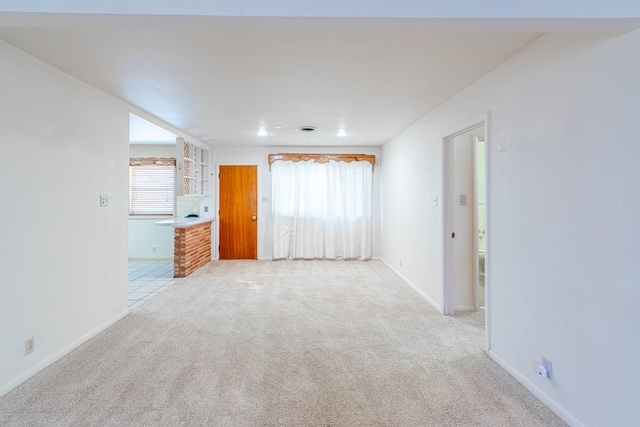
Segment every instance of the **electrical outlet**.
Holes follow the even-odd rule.
[[[100,195],[100,206],[103,207],[107,207],[109,204],[109,199],[108,195]]]
[[[152,252],[155,253],[157,252],[157,248],[156,246],[152,246]]]
[[[25,340],[25,355],[27,355],[34,352],[35,350],[35,338],[33,337],[31,337]]]

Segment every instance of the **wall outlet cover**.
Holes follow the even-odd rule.
[[[541,359],[541,364],[546,370],[547,374],[546,378],[551,378],[552,374],[552,362],[543,357]]]
[[[35,350],[35,339],[34,337],[30,337],[25,340],[25,355],[27,355],[34,352]]]

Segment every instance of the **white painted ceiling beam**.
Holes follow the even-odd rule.
[[[187,0],[183,1],[167,0],[55,0],[0,0],[0,11],[11,12],[55,13],[108,14],[192,15],[213,16],[310,17],[378,17],[467,18],[640,18],[640,2],[625,0],[609,0],[605,2],[601,0],[455,0],[380,0],[376,1],[366,0],[327,0],[322,2],[315,0],[245,0],[241,1],[215,0]]]
[[[99,14],[4,12],[0,9],[0,27],[15,28],[74,28],[79,29],[112,28],[156,28],[160,25],[175,25],[177,18],[182,25],[191,30],[202,29],[211,32],[229,32],[271,30],[275,26],[284,31],[308,31],[327,32],[351,30],[355,28],[359,31],[411,32],[416,31],[423,33],[536,33],[603,32],[626,33],[640,28],[640,17],[636,18],[417,18],[368,18],[272,17],[200,16]]]

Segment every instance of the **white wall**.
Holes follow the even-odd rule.
[[[174,254],[174,228],[167,226],[158,226],[154,224],[161,218],[147,219],[129,219],[129,225],[128,230],[129,234],[128,245],[128,258],[134,260],[149,259],[169,259],[173,260]],[[155,253],[153,249],[155,246]]]
[[[174,254],[173,227],[161,226],[156,226],[154,223],[164,218],[130,217],[128,227],[129,232],[128,239],[128,255],[129,259],[173,259]],[[129,146],[129,157],[149,157],[176,158],[176,144],[133,144]],[[156,252],[152,251],[155,246]]]
[[[376,155],[376,165],[374,169],[373,196],[373,210],[374,214],[373,225],[373,258],[380,257],[380,188],[381,176],[380,147],[293,147],[213,147],[214,177],[218,173],[217,169],[219,165],[258,165],[258,259],[272,259],[272,222],[270,214],[271,185],[271,179],[268,162],[268,155],[278,153],[334,153],[338,154],[351,153]],[[216,178],[214,196],[215,205],[218,205],[217,179]],[[264,197],[268,198],[266,202],[261,201]],[[216,221],[213,227],[217,227]]]
[[[129,157],[148,157],[171,158],[176,158],[177,152],[176,144],[131,144],[129,147]]]
[[[442,207],[432,207],[431,198],[442,191],[442,137],[451,129],[488,111],[489,260],[487,283],[491,356],[573,425],[606,426],[640,425],[640,368],[640,200],[638,196],[640,145],[636,140],[640,95],[640,31],[625,35],[562,34],[546,36],[424,118],[383,147],[384,168],[382,256],[437,303],[442,303]],[[551,381],[537,379],[536,368],[543,356],[554,363]],[[403,269],[397,265],[400,255],[406,260]],[[497,151],[497,144],[506,144],[507,151]]]
[[[126,105],[68,76],[0,41],[0,94],[0,157],[4,160],[0,169],[0,198],[2,205],[0,227],[0,271],[0,395],[9,390],[127,313],[127,237],[128,179],[127,173],[129,112]],[[25,338],[35,336],[35,353],[24,356]],[[110,196],[109,207],[100,208],[99,202],[101,193]]]

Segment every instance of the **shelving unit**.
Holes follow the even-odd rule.
[[[209,195],[209,151],[183,140],[182,141],[182,187],[183,195],[186,196],[190,195],[205,196]]]

